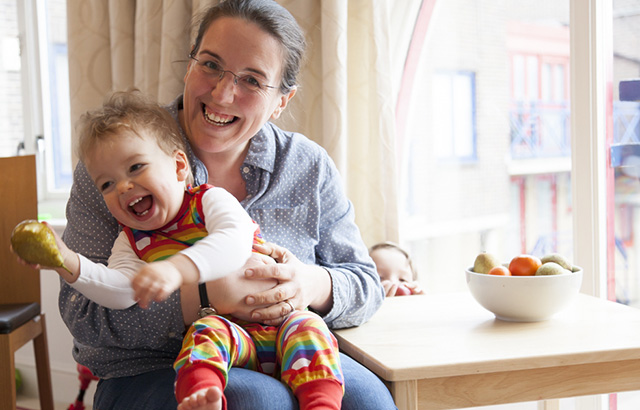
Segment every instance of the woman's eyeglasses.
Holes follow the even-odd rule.
[[[252,93],[269,89],[275,89],[280,87],[268,85],[260,81],[254,74],[246,73],[242,73],[236,74],[232,71],[223,69],[216,61],[212,60],[199,59],[192,55],[188,57],[196,62],[195,67],[201,73],[215,79],[216,83],[224,78],[226,73],[230,73],[233,77],[233,81],[235,85],[239,85],[241,90]]]

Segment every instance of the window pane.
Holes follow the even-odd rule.
[[[538,58],[535,56],[527,56],[526,58],[527,70],[526,74],[527,86],[527,100],[532,101],[538,100],[538,83],[539,73]]]
[[[0,7],[0,108],[0,156],[16,155],[19,145],[23,140],[24,131],[23,127],[22,102],[22,87],[19,34],[16,1],[14,0],[0,0]]]
[[[46,150],[46,158],[49,178],[47,184],[50,191],[66,191],[70,188],[72,180],[71,137],[68,68],[66,8],[66,0],[49,0],[45,2],[46,48],[42,51],[41,58],[46,64],[43,68],[43,80],[48,80],[43,87],[43,103]]]
[[[454,97],[452,90],[452,80],[449,74],[439,73],[435,75],[433,87],[434,111],[433,119],[434,123],[434,133],[437,156],[440,158],[448,158],[452,156],[453,120],[452,116],[453,114],[452,109]]]
[[[454,151],[455,157],[463,159],[465,158],[469,159],[474,157],[474,110],[474,104],[473,75],[469,73],[462,73],[454,76],[452,93],[454,97],[454,104],[452,108],[454,124]]]

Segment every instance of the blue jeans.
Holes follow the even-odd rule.
[[[173,391],[175,373],[173,369],[164,369],[130,377],[102,380],[98,383],[93,408],[97,410],[145,410],[149,409],[166,410],[176,410],[177,404]],[[229,374],[229,378],[225,393],[229,410],[252,410],[256,409],[273,410],[298,410],[298,402],[287,386],[276,379],[261,373],[240,368],[232,368]],[[345,395],[343,399],[342,408],[346,410],[373,410],[397,409],[387,388],[373,373],[349,357],[341,353],[340,357],[345,379]]]

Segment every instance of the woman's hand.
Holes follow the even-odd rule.
[[[259,280],[269,279],[277,281],[277,286],[264,291],[251,293],[246,297],[246,304],[255,308],[251,313],[251,320],[271,325],[278,325],[291,313],[292,309],[304,309],[310,306],[315,310],[321,313],[329,312],[332,303],[331,278],[326,270],[318,266],[305,264],[299,261],[289,250],[271,243],[266,243],[261,245],[254,245],[255,250],[273,258],[277,263],[250,268],[245,271],[245,277],[254,280]]]
[[[249,306],[244,302],[248,294],[264,291],[277,285],[277,281],[272,279],[255,280],[245,277],[244,271],[250,269],[276,263],[271,257],[254,252],[243,267],[237,271],[223,278],[206,283],[208,297],[211,304],[219,314],[230,314],[239,319],[251,321],[251,313],[255,306]],[[199,301],[198,286],[188,285],[181,287],[181,300],[184,322],[188,325],[198,319]]]

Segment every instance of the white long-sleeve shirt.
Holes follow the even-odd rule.
[[[190,247],[179,252],[190,258],[200,271],[200,283],[223,277],[241,268],[251,256],[254,233],[258,227],[235,198],[223,188],[211,187],[202,196],[205,224],[208,235]],[[147,263],[139,258],[131,245],[126,233],[122,230],[114,243],[111,255],[108,260],[108,266],[93,262],[80,254],[80,274],[78,279],[70,285],[93,301],[105,307],[113,309],[125,309],[135,304],[131,282],[136,273]]]

